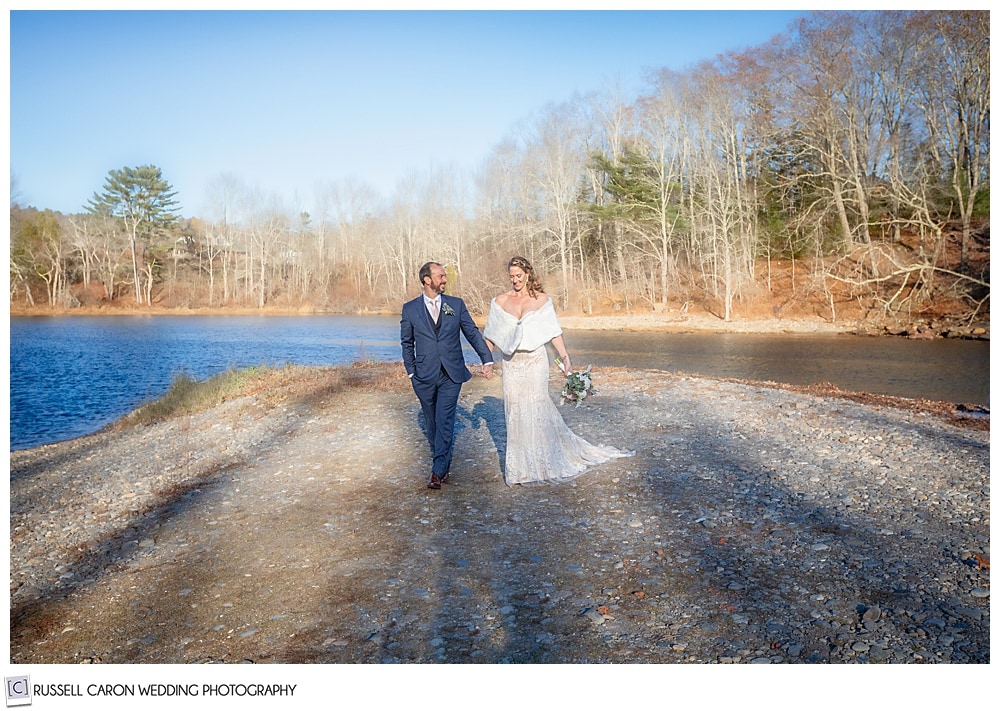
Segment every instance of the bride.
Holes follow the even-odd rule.
[[[507,266],[512,289],[493,299],[483,334],[491,350],[498,348],[503,354],[502,380],[507,441],[504,479],[507,485],[569,481],[593,466],[613,459],[634,454],[608,446],[593,445],[573,433],[565,423],[548,393],[549,363],[545,345],[551,341],[566,376],[573,370],[551,299],[545,294],[529,261],[522,257],[513,257]]]

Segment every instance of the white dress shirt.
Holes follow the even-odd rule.
[[[441,301],[440,295],[432,299],[425,296],[424,298],[424,302],[433,322],[436,323],[440,313]]]

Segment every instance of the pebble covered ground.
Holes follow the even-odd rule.
[[[590,440],[637,451],[635,456],[596,467],[569,485],[507,488],[502,479],[504,432],[500,378],[474,378],[462,391],[452,482],[435,492],[425,488],[430,453],[419,428],[417,403],[398,365],[364,369],[345,379],[342,369],[311,369],[288,391],[232,400],[202,413],[11,454],[11,663],[467,663],[924,664],[989,662],[989,430],[937,412],[881,406],[777,388],[658,372],[595,368],[598,394],[579,408],[561,408],[573,431]]]

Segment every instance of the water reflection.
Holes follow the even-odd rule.
[[[595,331],[576,331],[565,334],[577,355],[576,362],[660,369],[716,377],[726,377],[806,385],[822,382],[830,382],[844,389],[913,398],[986,404],[989,392],[989,348],[987,343],[951,340],[924,341],[833,335],[698,334],[624,333],[609,334]]]

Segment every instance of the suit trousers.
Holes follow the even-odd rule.
[[[415,392],[420,402],[426,425],[426,432],[433,454],[432,471],[440,476],[448,473],[450,469],[454,443],[454,433],[457,405],[462,385],[452,380],[442,367],[439,372],[436,379],[432,381],[419,381],[415,378],[411,381]]]

